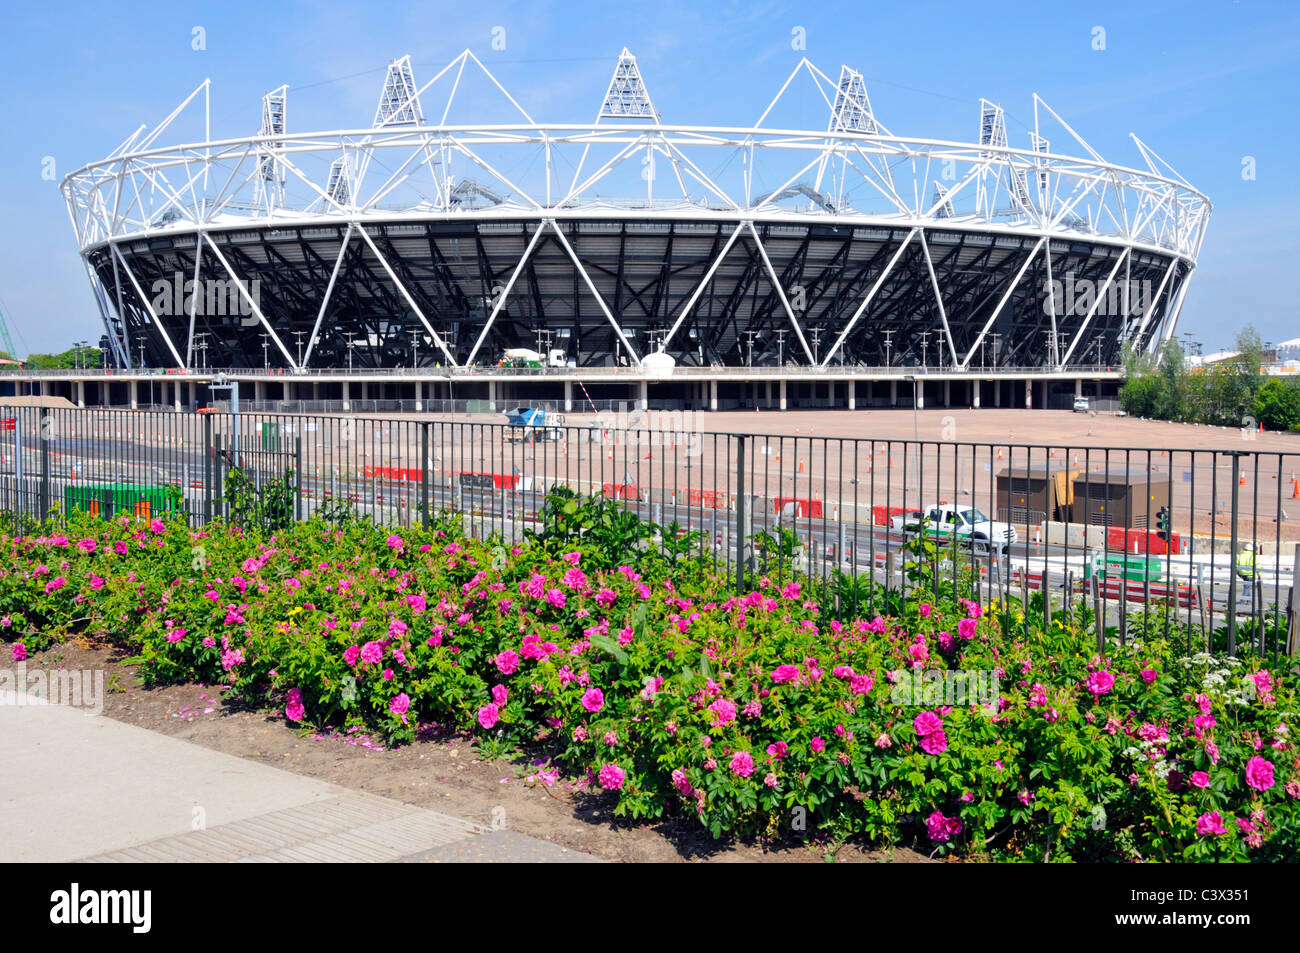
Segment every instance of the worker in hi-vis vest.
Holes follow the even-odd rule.
[[[1237,573],[1244,579],[1253,579],[1256,571],[1256,556],[1253,543],[1245,543],[1242,550],[1238,555],[1236,561]]]

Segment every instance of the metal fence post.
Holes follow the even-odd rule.
[[[223,480],[222,476],[222,438],[219,434],[214,437],[212,464],[212,477],[211,489],[213,500],[214,517],[225,517]]]
[[[1300,571],[1300,542],[1295,546],[1295,553],[1293,567],[1293,579],[1288,598],[1287,611],[1288,633],[1286,647],[1286,651],[1289,657],[1294,658],[1300,653],[1300,639],[1298,635],[1297,617],[1300,612],[1300,606],[1297,602],[1298,591],[1296,571]]]
[[[1237,476],[1237,452],[1231,452],[1230,457],[1233,464],[1231,479],[1231,519],[1230,542],[1231,564],[1229,568],[1228,619],[1228,656],[1236,656],[1238,583],[1236,572],[1236,560],[1238,555],[1239,541],[1238,519],[1239,515],[1239,493],[1240,485]]]
[[[430,526],[430,514],[429,469],[430,459],[429,422],[425,421],[421,423],[420,460],[420,493],[423,529],[427,531]]]
[[[204,445],[206,449],[206,458],[204,462],[204,475],[203,480],[204,494],[203,525],[212,522],[214,451],[212,428],[212,414],[204,414]]]
[[[48,433],[48,429],[51,418],[47,411],[38,417],[39,425],[39,435],[41,459],[39,507],[38,517],[43,520],[48,513],[50,508],[50,455]]]
[[[301,435],[295,435],[295,502],[294,515],[295,521],[301,521],[302,517],[302,464],[303,460]]]
[[[737,594],[744,589],[745,569],[744,550],[746,541],[744,527],[746,519],[745,451],[745,438],[742,434],[735,437],[737,443],[736,524],[735,554],[736,564],[736,588]]]

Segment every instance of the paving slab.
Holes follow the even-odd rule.
[[[413,859],[449,862],[573,862],[590,858],[549,842],[506,831],[488,831],[479,824],[391,799],[359,792],[230,755],[82,710],[7,690],[0,692],[0,862],[263,862],[280,863],[379,862]]]

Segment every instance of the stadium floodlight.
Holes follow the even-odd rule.
[[[659,118],[641,75],[634,55],[625,46],[620,54],[600,111],[598,118],[621,119],[637,119],[648,118],[658,122]]]
[[[954,217],[955,213],[953,205],[951,201],[948,197],[948,189],[944,187],[941,183],[935,181],[932,205],[937,206],[935,213],[935,217],[942,218],[950,218]]]
[[[399,125],[424,125],[424,117],[414,78],[409,54],[390,62],[373,122],[375,128]]]
[[[278,204],[277,200],[282,198],[286,175],[277,158],[278,149],[275,145],[262,144],[258,151],[258,164],[262,202],[268,206]],[[287,85],[283,85],[263,96],[262,102],[261,120],[258,137],[283,136],[286,130]]]
[[[880,130],[872,113],[864,81],[861,73],[843,64],[842,66],[828,131],[861,132],[875,135]]]
[[[341,207],[349,204],[351,192],[349,163],[347,155],[336,157],[331,163],[327,183],[326,192],[330,199]]]
[[[1006,132],[1004,111],[1002,107],[985,99],[981,99],[980,130],[979,145],[997,148],[1006,148],[1008,143]]]
[[[1025,171],[1011,167],[1008,171],[1008,179],[1014,200],[1027,212],[1032,209]]]
[[[1030,134],[1033,151],[1044,156],[1050,153],[1050,141],[1037,133],[1031,132]],[[1045,191],[1048,187],[1048,175],[1045,161],[1035,159],[1035,164],[1038,168],[1038,184],[1040,190]]]

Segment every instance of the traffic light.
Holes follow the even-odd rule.
[[[1157,525],[1159,538],[1167,541],[1170,537],[1170,512],[1169,507],[1165,506],[1159,509],[1157,515]]]

